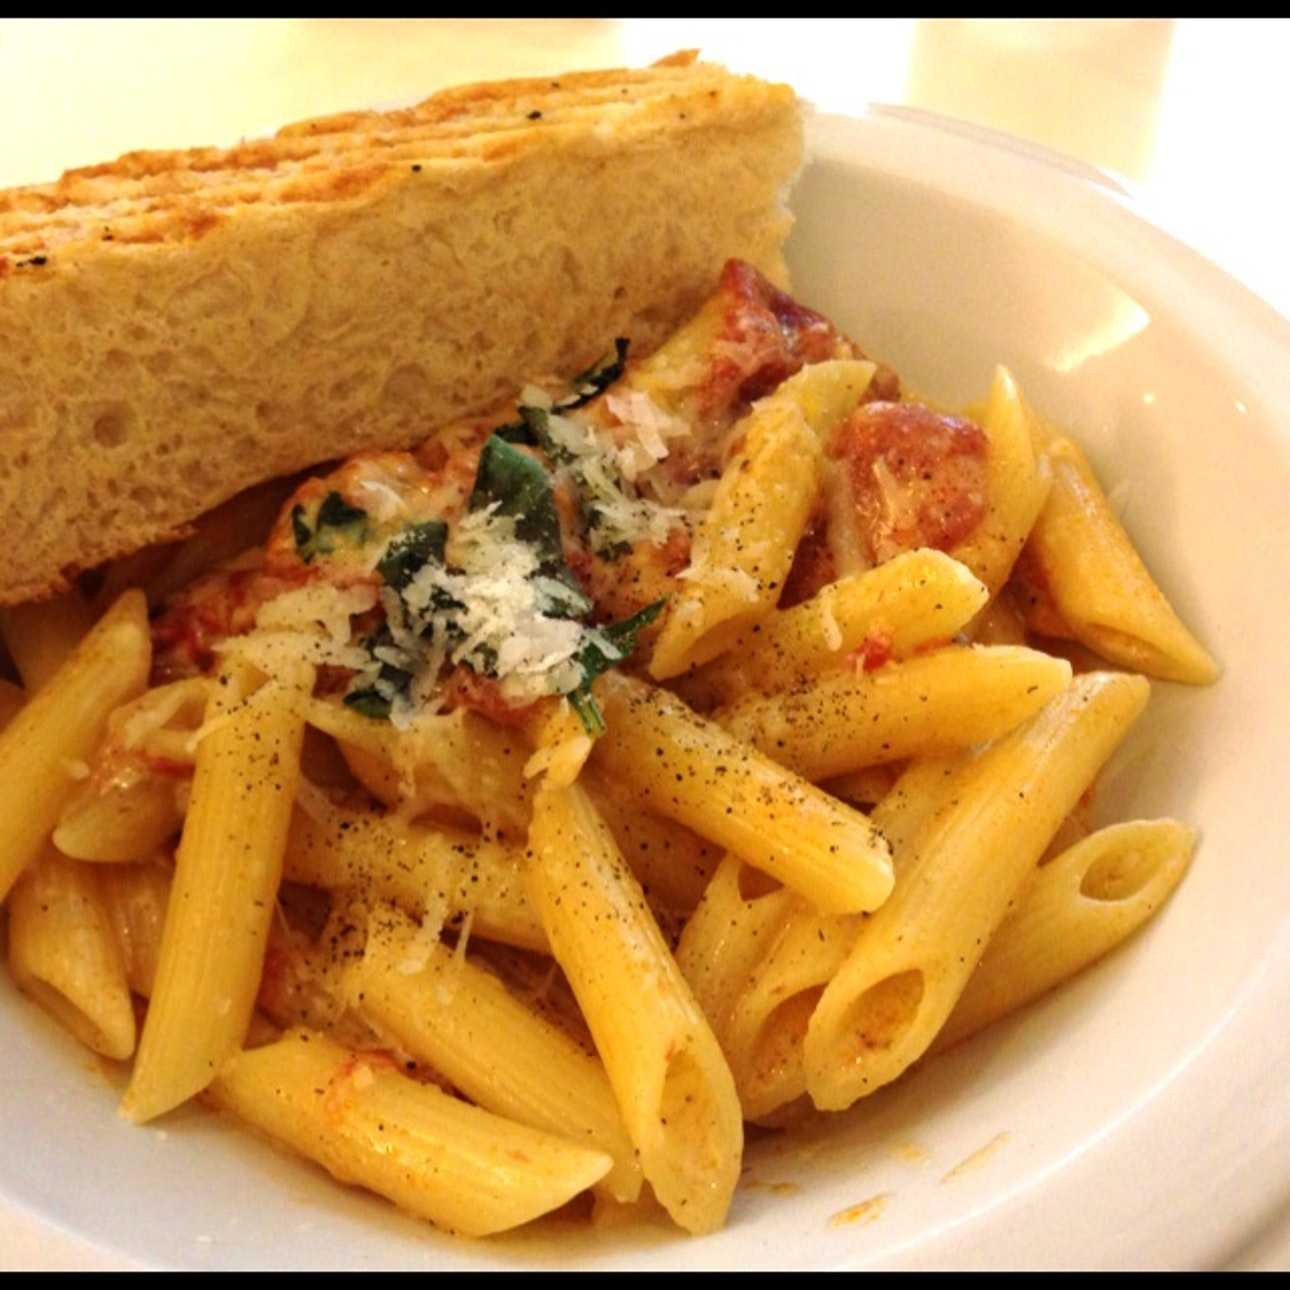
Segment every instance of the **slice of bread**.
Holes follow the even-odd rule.
[[[250,484],[362,449],[411,445],[448,421],[490,410],[536,374],[580,371],[624,335],[642,352],[658,344],[710,291],[726,258],[740,256],[782,282],[787,189],[801,162],[801,113],[791,89],[733,75],[684,55],[643,71],[591,73],[463,87],[392,113],[357,113],[300,123],[269,139],[222,150],[130,154],[114,163],[71,172],[56,183],[0,192],[0,512],[9,555],[0,570],[0,605],[52,594],[77,571],[178,534],[197,516]]]

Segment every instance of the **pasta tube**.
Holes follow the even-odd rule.
[[[9,965],[16,984],[78,1039],[99,1054],[118,1061],[128,1060],[135,1048],[136,1026],[126,974],[104,897],[94,870],[64,857],[50,848],[27,870],[10,895]]]
[[[728,854],[718,867],[691,918],[686,925],[677,948],[677,964],[689,984],[698,1003],[726,1051],[723,1035],[729,1010],[786,917],[800,902],[788,889],[780,888],[759,896],[744,894],[741,880],[747,871],[741,860]]]
[[[631,789],[642,806],[676,820],[787,885],[823,911],[844,913],[877,908],[891,891],[891,870],[886,845],[865,817],[692,712],[670,694],[618,675],[607,675],[599,690],[609,730],[597,743],[592,762]]]
[[[154,864],[122,864],[97,869],[98,879],[123,962],[130,991],[148,999],[154,991],[162,936],[172,882],[172,871],[167,867]]]
[[[129,591],[120,598],[54,674],[0,733],[0,819],[6,821],[0,843],[0,901],[4,898],[18,875],[41,852],[76,785],[78,768],[84,773],[111,710],[144,689],[150,665],[151,649],[143,594]]]
[[[440,805],[461,809],[493,831],[510,831],[521,837],[528,827],[530,789],[522,773],[530,752],[521,736],[463,708],[444,716],[424,716],[405,731],[369,718],[328,700],[313,700],[308,709],[309,723],[338,739],[354,775],[383,803],[410,816]]]
[[[51,600],[0,608],[0,635],[8,649],[27,692],[34,693],[49,681],[94,625],[96,616],[77,591],[73,590]]]
[[[822,915],[799,904],[791,913],[730,1009],[725,1036],[728,1054],[747,1118],[761,1119],[806,1093],[804,1045],[808,1024],[825,986],[844,962],[864,921],[860,915]]]
[[[1171,819],[1116,824],[1093,833],[1039,869],[997,931],[930,1051],[943,1051],[1049,991],[1115,948],[1158,911],[1185,874],[1195,847],[1196,831]]]
[[[645,904],[642,892],[584,790],[575,785],[563,788],[543,786],[535,799],[529,880],[556,958],[573,988],[596,1043],[645,1176],[660,1201],[679,1225],[694,1233],[712,1232],[723,1222],[738,1180],[742,1150],[742,1121],[734,1084],[717,1042]]]
[[[479,1106],[498,1115],[561,1136],[612,1156],[615,1165],[601,1183],[616,1200],[632,1201],[640,1194],[641,1172],[603,1066],[563,1032],[534,1014],[493,975],[439,944],[424,946],[419,926],[395,911],[374,916],[365,952],[347,974],[346,991],[352,1003],[381,1035],[394,1037],[400,1049],[432,1067]]]
[[[195,759],[194,736],[205,717],[214,678],[193,677],[146,690],[142,695],[112,711],[93,771],[64,807],[54,834],[55,843],[63,853],[78,859],[109,862],[137,861],[150,857],[180,831],[189,784],[187,772]]]
[[[720,1034],[747,1117],[763,1122],[782,1107],[800,1100],[807,1091],[803,1051],[808,1022],[825,988],[848,957],[864,922],[856,915],[823,915],[795,899],[763,942],[742,983],[729,998]],[[912,762],[873,811],[871,821],[890,843],[896,876],[908,861],[911,841],[930,819],[951,801],[957,774],[969,757]]]
[[[716,868],[721,851],[677,822],[641,809],[621,786],[588,768],[581,779],[624,856],[654,907],[689,914],[699,903]]]
[[[417,916],[434,909],[444,917],[470,912],[472,933],[522,947],[547,951],[547,941],[538,916],[527,896],[521,849],[453,829],[409,823],[392,814],[338,808],[317,792],[301,794],[302,805],[292,816],[283,870],[288,879],[326,889],[352,888],[369,897],[393,900]]]
[[[900,554],[873,570],[839,579],[803,603],[772,615],[741,633],[724,654],[678,686],[686,700],[705,708],[735,701],[745,695],[777,693],[806,686],[828,672],[850,666],[853,653],[872,640],[893,658],[904,658],[930,642],[947,642],[984,606],[989,593],[967,568],[937,550],[923,549]]]
[[[1081,677],[1028,724],[965,767],[950,804],[921,831],[889,902],[865,924],[848,959],[825,990],[811,1018],[805,1045],[807,1088],[819,1109],[842,1109],[894,1079],[925,1052],[950,1013],[988,942],[1060,824],[1145,706],[1150,688],[1142,677],[1094,672]]]
[[[603,1177],[613,1164],[607,1155],[503,1119],[404,1076],[382,1055],[349,1052],[317,1032],[297,1029],[275,1043],[236,1055],[224,1066],[210,1089],[210,1101],[320,1164],[339,1181],[361,1185],[386,1197],[404,1210],[456,1232],[477,1237],[512,1228],[559,1207]]]
[[[656,679],[673,677],[718,655],[750,624],[767,616],[777,603],[819,491],[824,436],[858,404],[875,370],[872,363],[841,360],[808,365],[756,405],[734,432],[743,444],[724,470],[716,494],[696,536],[682,591],[671,601],[649,668]]]
[[[245,699],[239,671],[229,673],[212,703],[215,714],[198,748],[190,806],[176,859],[176,871],[160,951],[156,981],[133,1074],[122,1105],[122,1114],[138,1123],[159,1116],[205,1088],[227,1058],[242,1045],[258,989],[297,782],[304,723],[298,695],[274,684]]]
[[[68,802],[53,833],[53,841],[65,855],[89,862],[129,862],[147,860],[179,832],[184,818],[175,779],[144,773],[130,780],[112,783],[103,788],[92,782],[86,783]]]
[[[982,427],[988,439],[988,511],[973,533],[949,552],[954,558],[967,565],[993,596],[1002,589],[1047,499],[1052,481],[1047,459],[1036,454],[1030,414],[1024,403],[1015,379],[1006,368],[997,367],[982,419]]]
[[[1056,608],[1077,640],[1101,656],[1125,667],[1168,680],[1207,685],[1218,677],[1218,666],[1177,616],[1145,566],[1109,504],[1084,454],[1071,440],[1062,438],[1049,443],[1047,452],[1055,476],[1052,491],[1031,535],[1029,553]]]
[[[1022,647],[950,646],[866,673],[840,673],[789,694],[750,698],[717,711],[711,718],[736,738],[771,756],[783,766],[814,782],[867,766],[910,757],[938,756],[998,737],[1031,716],[1070,682],[1071,668],[1068,662]]]

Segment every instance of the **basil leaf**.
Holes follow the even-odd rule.
[[[598,738],[606,732],[607,726],[597,703],[589,688],[581,687],[568,695],[571,705],[580,719],[587,734],[593,738]]]
[[[650,604],[631,617],[608,626],[596,629],[577,658],[584,674],[583,687],[606,671],[629,658],[636,648],[640,632],[658,617],[667,602],[665,598]],[[597,637],[603,639],[610,649],[604,649]]]
[[[345,705],[372,719],[388,719],[391,711],[391,700],[382,696],[373,686],[344,695],[343,701]]]
[[[595,630],[577,657],[583,674],[582,682],[568,697],[588,734],[595,738],[604,733],[606,726],[591,691],[592,682],[606,671],[628,659],[637,647],[640,632],[660,615],[666,603],[665,597],[650,604],[629,618]]]
[[[528,442],[541,448],[549,459],[555,464],[559,465],[573,460],[573,454],[554,440],[550,432],[549,413],[545,408],[523,404],[519,410],[530,435]]]
[[[366,520],[366,512],[345,502],[340,493],[334,490],[328,493],[319,509],[317,520],[317,529],[327,527],[341,529],[347,528]]]
[[[396,591],[403,591],[423,567],[432,560],[440,564],[444,562],[448,525],[443,521],[429,521],[411,526],[394,538],[387,547],[385,554],[376,567],[388,587]]]
[[[568,574],[563,558],[559,518],[550,477],[542,465],[531,456],[493,434],[484,445],[473,490],[468,505],[471,512],[496,504],[496,513],[516,519],[516,536],[533,546],[546,567],[563,575]]]
[[[340,536],[356,544],[362,542],[367,534],[367,512],[348,503],[334,490],[327,494],[319,508],[312,532],[305,518],[306,512],[302,505],[295,506],[291,513],[292,530],[298,554],[307,565],[319,556],[331,554],[336,548],[336,537]]]
[[[537,441],[534,436],[533,430],[525,418],[518,422],[504,424],[491,432],[498,437],[509,443],[536,446]],[[520,408],[521,416],[523,418],[524,408]]]
[[[312,540],[312,532],[305,519],[305,508],[298,504],[292,508],[291,517],[292,529],[297,551],[307,563],[313,558],[309,550]]]
[[[630,342],[627,338],[615,338],[613,351],[607,353],[593,365],[573,378],[570,383],[576,392],[555,403],[552,409],[557,412],[569,411],[582,407],[597,397],[622,376],[624,371]],[[541,446],[550,454],[553,448],[548,436],[544,435],[546,409],[528,405],[521,405],[518,409],[521,420],[499,426],[492,432],[506,442],[531,446]],[[557,449],[564,456],[569,455]]]
[[[555,409],[561,412],[579,408],[590,402],[621,377],[625,368],[629,344],[628,339],[620,337],[615,339],[613,353],[608,353],[595,364],[574,378],[571,383],[577,393],[557,403]]]

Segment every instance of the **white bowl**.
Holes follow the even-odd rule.
[[[1281,644],[1290,633],[1286,569],[1290,548],[1290,326],[1269,308],[1139,216],[1105,178],[1016,142],[908,113],[877,109],[861,121],[822,117],[813,124],[814,159],[795,196],[800,221],[790,249],[799,298],[823,310],[927,395],[952,403],[983,396],[995,363],[1009,365],[1036,406],[1078,431],[1109,487],[1127,498],[1126,523],[1177,609],[1226,666],[1222,683],[1205,691],[1162,684],[1101,799],[1106,818],[1170,813],[1200,825],[1204,841],[1179,895],[1141,936],[1070,986],[816,1130],[755,1143],[727,1230],[699,1241],[659,1228],[597,1232],[550,1224],[494,1242],[456,1242],[193,1110],[141,1131],[115,1118],[117,1091],[45,1018],[7,989],[0,992],[5,1077],[0,1104],[0,1202],[49,1262],[218,1268],[741,1267],[1216,1267],[1290,1198],[1290,857],[1277,825],[1290,753],[1290,687]],[[867,1221],[830,1225],[830,1216],[875,1196]]]

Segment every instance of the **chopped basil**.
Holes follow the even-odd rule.
[[[589,687],[583,686],[571,693],[568,697],[571,705],[581,721],[586,732],[593,740],[606,733],[607,727],[599,707]]]
[[[493,435],[509,443],[535,446],[537,442],[531,426],[523,415],[525,408],[521,407],[521,420],[517,422],[504,424],[493,431]]]
[[[573,459],[573,454],[553,438],[550,431],[550,414],[546,408],[529,405],[522,405],[519,410],[529,436],[527,443],[540,447],[548,458],[555,464],[562,464]]]
[[[468,505],[471,512],[493,506],[496,514],[514,518],[516,536],[533,547],[544,564],[556,569],[564,569],[559,517],[550,476],[536,459],[494,434],[486,442],[481,454],[475,483]]]
[[[363,643],[371,662],[360,671],[344,703],[374,719],[388,719],[409,697],[419,669],[452,663],[504,682],[516,669],[513,641],[554,640],[554,654],[542,653],[552,646],[541,645],[529,663],[542,660],[538,693],[567,694],[588,733],[598,737],[606,728],[591,690],[592,681],[635,651],[640,632],[660,614],[663,600],[618,623],[593,628],[588,621],[595,607],[565,561],[554,483],[546,464],[499,432],[485,441],[468,505],[471,526],[480,534],[504,519],[500,552],[467,545],[460,552],[463,569],[448,564],[448,524],[437,520],[411,525],[388,542],[375,568],[398,602],[384,601],[398,621],[385,623]],[[311,533],[302,513],[291,516],[306,561],[325,549],[318,536],[326,529],[328,543],[367,517],[331,493],[319,510],[317,528]],[[552,460],[578,464],[575,454],[555,443],[546,409],[522,407],[524,428]],[[499,633],[489,619],[499,563],[516,580],[515,597],[502,593],[514,617]],[[503,644],[512,644],[506,677],[498,677]],[[601,367],[579,379],[591,385],[608,369]],[[481,580],[481,607],[474,604],[474,578]]]
[[[587,496],[585,491],[579,491],[579,512],[583,522],[588,543],[592,550],[599,558],[612,563],[630,553],[632,546],[630,542],[606,537],[603,532],[605,515],[603,509]]]
[[[344,695],[344,704],[367,716],[380,719],[388,719],[395,695],[407,695],[414,673],[391,663],[380,657],[380,651],[389,651],[395,648],[394,638],[387,623],[382,623],[375,633],[363,641],[363,646],[372,657],[372,663],[360,679],[366,683]]]
[[[312,532],[305,520],[305,508],[298,504],[292,509],[291,520],[294,539],[298,552],[307,563],[312,559],[312,553],[307,553],[312,541]]]
[[[660,598],[626,619],[593,630],[591,638],[580,656],[586,684],[628,657],[635,651],[641,631],[657,619],[666,604],[666,598]]]
[[[367,512],[348,503],[334,490],[327,494],[319,508],[313,529],[307,524],[305,507],[297,504],[291,511],[292,530],[298,553],[306,565],[320,556],[329,555],[336,550],[338,537],[357,545],[367,537]]]
[[[366,512],[346,502],[339,492],[333,490],[328,493],[319,509],[317,523],[319,529],[326,527],[341,529],[345,529],[358,524],[366,520]]]
[[[389,720],[392,704],[392,700],[383,696],[372,686],[345,695],[343,701],[345,705],[372,719]]]
[[[560,413],[577,409],[592,401],[623,375],[630,343],[627,338],[615,338],[613,351],[607,353],[593,365],[573,378],[571,383],[574,393],[554,403],[551,410]],[[518,410],[521,420],[500,426],[492,433],[508,443],[542,447],[556,459],[548,436],[544,435],[546,409],[521,404]]]
[[[592,682],[602,674],[630,657],[637,647],[640,632],[657,618],[665,606],[665,598],[648,605],[630,618],[590,631],[588,640],[578,657],[583,676],[581,683],[569,696],[570,702],[579,716],[588,734],[594,738],[604,733],[605,725],[591,690]]]
[[[432,560],[440,564],[444,561],[448,525],[443,521],[428,521],[411,526],[390,542],[383,557],[376,567],[387,585],[396,591],[404,590],[420,570]]]
[[[573,379],[572,384],[576,393],[554,405],[557,411],[567,411],[581,407],[595,398],[621,377],[625,368],[629,344],[628,339],[620,337],[614,340],[614,351],[605,355],[596,363]]]

